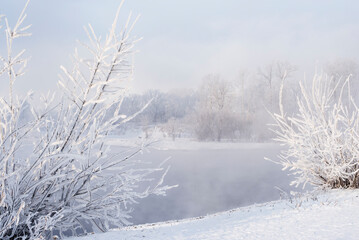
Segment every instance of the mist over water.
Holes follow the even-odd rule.
[[[173,220],[200,216],[258,203],[279,199],[281,193],[274,187],[278,187],[287,192],[291,190],[299,191],[302,189],[295,189],[289,185],[291,178],[286,173],[281,170],[281,166],[275,164],[263,159],[267,157],[275,160],[280,151],[281,147],[276,144],[265,144],[248,144],[242,148],[238,149],[230,149],[216,150],[212,149],[190,150],[185,151],[181,150],[170,150],[166,151],[156,150],[136,156],[145,161],[151,161],[154,165],[158,164],[171,155],[170,164],[171,168],[165,179],[165,184],[172,185],[179,184],[179,187],[168,191],[166,197],[156,196],[151,196],[140,201],[139,204],[133,206],[135,210],[132,214],[133,218],[129,220],[135,224],[150,223],[162,221]]]

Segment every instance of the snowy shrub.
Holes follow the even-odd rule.
[[[102,41],[95,34],[90,25],[88,30],[89,44],[84,44],[87,53],[83,57],[75,50],[73,66],[71,70],[61,67],[63,75],[59,85],[63,94],[59,98],[51,95],[41,98],[42,106],[29,94],[25,97],[19,97],[13,94],[13,84],[23,73],[26,63],[24,51],[14,52],[13,45],[17,38],[30,35],[27,31],[30,26],[23,26],[26,16],[25,7],[14,27],[10,27],[6,18],[2,19],[5,26],[7,53],[1,59],[3,65],[0,69],[1,77],[9,79],[9,95],[0,99],[0,239],[39,239],[50,238],[54,232],[62,237],[64,233],[72,235],[95,229],[106,231],[109,227],[127,224],[128,214],[131,210],[128,205],[151,194],[164,195],[169,186],[162,186],[164,173],[157,183],[145,188],[139,183],[152,180],[150,174],[163,170],[161,166],[155,169],[144,168],[131,158],[139,149],[126,155],[114,154],[106,144],[106,136],[117,127],[135,117],[137,113],[127,117],[120,114],[126,83],[132,76],[132,65],[129,61],[136,39],[129,37],[133,26],[129,18],[118,35],[116,29],[118,11],[108,36]],[[115,106],[116,111],[109,112]]]
[[[318,187],[341,188],[359,188],[359,110],[352,97],[350,90],[349,76],[345,81],[338,81],[334,87],[330,78],[321,76],[315,75],[310,88],[303,83],[300,83],[301,95],[297,100],[298,112],[296,115],[288,116],[284,113],[284,107],[280,99],[280,114],[272,114],[276,122],[274,131],[277,135],[276,140],[283,144],[286,148],[280,155],[280,163],[285,169],[289,169],[296,177],[292,184],[305,186],[308,183]]]

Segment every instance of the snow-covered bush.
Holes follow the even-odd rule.
[[[23,73],[26,63],[23,51],[15,52],[13,45],[17,38],[30,35],[27,31],[30,26],[23,26],[26,16],[25,7],[14,27],[10,27],[6,18],[2,19],[5,27],[7,52],[1,59],[3,65],[0,69],[2,84],[5,79],[9,80],[9,95],[0,99],[0,239],[37,239],[50,238],[52,234],[79,234],[91,229],[107,230],[110,226],[120,226],[127,223],[128,214],[131,210],[128,205],[151,194],[164,195],[169,186],[162,186],[164,174],[157,182],[143,189],[143,185],[139,186],[140,182],[152,180],[150,174],[164,170],[161,166],[154,169],[143,168],[131,157],[142,149],[125,154],[114,154],[106,143],[106,136],[118,126],[134,118],[137,114],[126,116],[120,114],[126,83],[132,76],[132,65],[129,60],[136,40],[130,36],[133,26],[130,17],[118,35],[117,28],[118,11],[108,36],[102,41],[95,34],[90,25],[88,29],[89,44],[84,44],[87,53],[82,57],[75,50],[73,66],[71,70],[61,67],[64,75],[59,83],[62,94],[58,97],[50,95],[41,99],[43,106],[39,106],[39,101],[33,101],[30,93],[25,97],[18,97],[13,92],[13,84]],[[116,110],[110,112],[114,105]]]
[[[315,74],[310,87],[306,86],[304,82],[300,83],[301,93],[297,100],[298,113],[292,116],[287,116],[284,112],[284,103],[280,102],[280,114],[273,114],[275,122],[273,130],[277,135],[276,140],[283,144],[286,148],[282,152],[280,156],[280,163],[285,169],[289,169],[296,177],[292,184],[299,185],[308,183],[318,187],[341,188],[359,188],[359,110],[351,95],[350,86],[350,76],[345,80],[339,81],[334,87],[330,78]],[[335,92],[340,93],[335,97]]]

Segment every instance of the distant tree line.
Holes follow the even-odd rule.
[[[282,82],[286,86],[282,91],[283,99],[287,113],[294,113],[299,91],[298,81],[302,79],[296,66],[286,61],[274,61],[253,71],[241,71],[233,80],[227,80],[217,74],[209,74],[203,78],[202,83],[198,89],[178,89],[167,92],[162,92],[158,90],[150,90],[142,94],[131,94],[123,101],[122,110],[127,116],[134,113],[148,102],[152,101],[150,105],[136,118],[131,123],[131,128],[136,127],[146,132],[157,126],[165,135],[174,139],[185,136],[195,138],[201,141],[268,141],[274,136],[267,125],[273,123],[269,112],[279,112],[279,95]],[[330,84],[334,85],[342,78],[351,75],[351,85],[354,90],[359,90],[359,68],[357,62],[350,60],[339,60],[325,65],[321,73],[329,76]],[[120,131],[126,131],[128,126],[124,125]]]

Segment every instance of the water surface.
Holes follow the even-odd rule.
[[[169,163],[171,168],[165,179],[165,183],[169,185],[179,184],[179,187],[168,191],[167,197],[157,196],[151,196],[140,201],[138,205],[134,205],[135,210],[132,214],[133,218],[130,220],[135,224],[147,223],[201,216],[252,204],[275,200],[280,198],[280,194],[276,187],[278,187],[286,191],[294,190],[289,185],[292,178],[281,170],[281,166],[265,160],[264,156],[276,160],[281,148],[273,144],[258,144],[251,146],[245,145],[241,148],[235,149],[227,149],[173,150],[152,150],[148,153],[136,156],[136,158],[146,161],[151,161],[156,165],[171,155]]]

